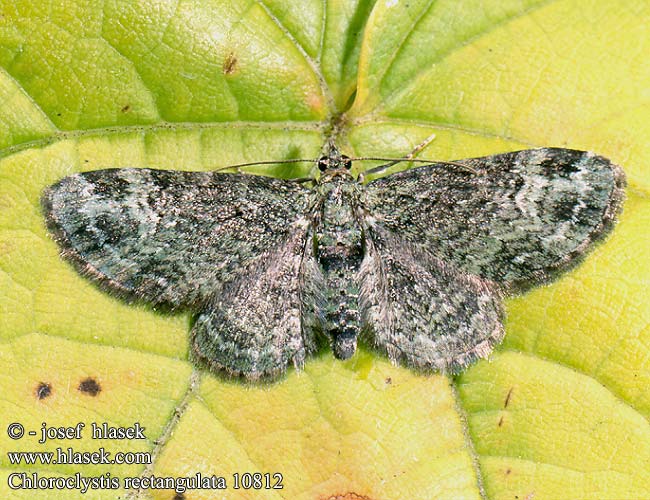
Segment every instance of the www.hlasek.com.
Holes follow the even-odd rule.
[[[71,476],[60,476],[44,475],[37,472],[14,472],[8,475],[8,486],[14,490],[30,490],[63,489],[78,490],[83,494],[90,490],[143,489],[160,489],[173,490],[180,494],[191,489],[225,489],[229,487],[236,489],[283,489],[281,473],[234,473],[229,484],[224,476],[196,474],[188,477],[164,477],[153,475],[120,478],[112,476],[110,472],[95,476],[84,476],[80,471]],[[103,446],[94,451],[78,451],[71,447],[58,447],[53,451],[7,451],[8,462],[14,467],[23,465],[27,466],[76,465],[106,465],[137,464],[150,465],[152,460],[151,452],[109,452]],[[43,423],[39,433],[31,430],[26,431],[22,424],[14,422],[8,426],[7,433],[11,439],[18,440],[26,436],[35,437],[36,443],[42,445],[49,441],[82,440],[86,425],[82,421],[71,427],[53,427]],[[113,427],[106,424],[90,423],[90,438],[94,440],[146,440],[145,429],[136,422],[132,427]]]

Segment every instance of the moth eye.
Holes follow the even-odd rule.
[[[325,157],[321,157],[318,161],[318,167],[321,172],[324,172],[328,167],[328,162],[326,158]]]
[[[352,166],[352,163],[351,159],[347,156],[346,155],[342,155],[341,157],[343,161],[343,166],[344,164],[345,169],[350,170]]]

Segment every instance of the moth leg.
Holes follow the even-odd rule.
[[[450,267],[424,250],[413,247],[388,231],[374,227],[367,229],[366,254],[359,274],[361,286],[361,303],[364,326],[362,339],[371,346],[387,354],[392,362],[424,370],[456,373],[478,359],[487,357],[504,335],[502,324],[503,310],[499,291],[489,282]]]
[[[305,293],[305,287],[313,286],[305,283],[306,272],[314,265],[311,242],[304,229],[295,233],[285,244],[262,255],[242,275],[226,285],[218,296],[213,298],[197,317],[192,329],[192,345],[193,353],[212,367],[223,371],[232,376],[242,376],[248,380],[268,379],[280,376],[291,362],[297,368],[303,368],[306,356],[315,351],[317,347],[313,329],[315,320],[305,309],[311,307],[311,295]]]
[[[432,134],[419,144],[414,147],[412,151],[402,158],[391,160],[388,163],[379,165],[363,172],[363,176],[370,175],[374,175],[383,173],[393,166],[397,164],[405,161],[407,162],[412,160],[436,138],[436,134]]]

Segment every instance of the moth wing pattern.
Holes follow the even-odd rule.
[[[406,365],[425,371],[438,371],[456,373],[477,359],[486,357],[503,337],[503,309],[499,290],[483,279],[461,272],[381,227],[369,225],[366,229],[367,234],[366,253],[359,275],[361,285],[360,302],[364,325],[362,331],[364,343],[386,354],[392,362]]]
[[[378,225],[401,236],[405,241],[426,247],[427,252],[459,270],[499,283],[511,291],[522,291],[548,280],[577,262],[593,242],[608,232],[621,208],[624,196],[625,177],[623,171],[606,158],[587,152],[558,148],[540,148],[456,161],[459,165],[440,163],[407,170],[369,182],[366,186],[366,207]]]
[[[192,330],[192,349],[195,355],[212,367],[234,376],[244,375],[249,380],[272,379],[283,373],[290,364],[302,369],[306,357],[318,349],[316,334],[322,319],[315,317],[324,284],[314,256],[309,224],[305,218],[294,224],[292,235],[281,246],[271,249],[253,263],[246,272],[225,286],[221,293],[210,302],[198,316]]]
[[[43,191],[42,202],[48,226],[66,256],[80,271],[120,297],[197,312],[191,331],[193,355],[216,369],[252,380],[277,378],[291,364],[301,369],[307,356],[316,351],[330,305],[318,238],[320,193],[295,182],[244,174],[123,168],[80,173],[65,178]],[[545,282],[572,265],[612,227],[623,203],[625,180],[622,170],[605,158],[586,152],[555,148],[542,148],[449,162],[441,162],[401,172],[360,185],[351,207],[363,233],[363,261],[355,268],[362,341],[387,354],[392,361],[427,371],[458,372],[478,358],[486,357],[504,336],[502,295]],[[350,164],[331,146],[328,158],[334,171],[324,182],[356,182],[339,176]],[[336,218],[329,222],[342,246],[349,228]],[[341,205],[340,195],[327,202]],[[347,296],[343,287],[335,295]]]
[[[118,296],[175,308],[202,305],[218,292],[225,282],[246,271],[247,265],[272,247],[280,246],[291,237],[292,223],[302,216],[306,205],[306,189],[298,184],[272,178],[241,174],[121,168],[78,173],[64,178],[44,191],[42,201],[49,229],[62,249],[62,254],[74,263],[81,273],[90,277]]]

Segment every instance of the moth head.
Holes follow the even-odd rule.
[[[317,162],[317,166],[321,174],[321,181],[326,181],[337,177],[350,178],[351,176],[350,172],[352,167],[352,162],[351,158],[341,153],[334,144],[330,144],[326,154],[320,157]]]
[[[352,166],[352,161],[348,156],[344,155],[338,155],[338,157],[324,156],[320,157],[318,161],[318,167],[320,172],[324,172],[328,170],[339,170],[343,169],[349,171]]]

